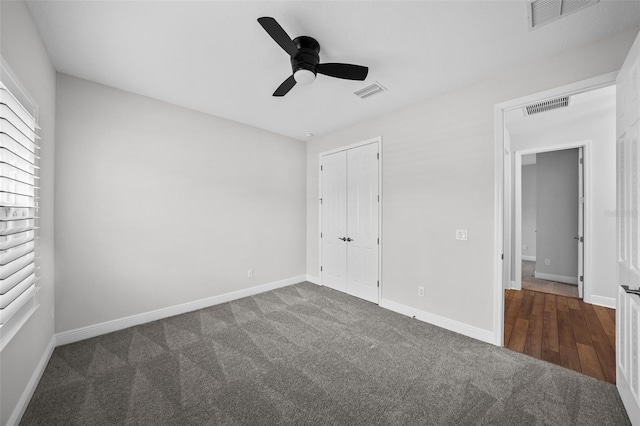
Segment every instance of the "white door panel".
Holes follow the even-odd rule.
[[[348,191],[347,225],[349,242],[348,259],[348,292],[364,299],[378,303],[378,240],[378,144],[370,144],[347,151]]]
[[[584,207],[585,203],[584,196],[584,155],[583,148],[580,146],[578,153],[579,162],[578,165],[578,172],[579,176],[578,183],[578,228],[577,232],[578,254],[578,286],[579,296],[582,300],[584,297],[584,222]]]
[[[640,115],[640,35],[635,41],[618,75],[617,82],[616,134],[617,152],[617,206],[618,280],[620,284],[636,288],[640,286],[640,181],[640,150],[638,138]],[[640,301],[637,295],[627,295],[621,288],[618,296],[617,329],[616,341],[618,340],[616,385],[632,424],[640,426],[640,372],[638,367],[640,353]]]
[[[346,159],[348,159],[344,151],[322,157],[322,268],[321,275],[323,284],[340,291],[347,291],[347,243],[343,240],[347,235],[347,190],[345,183],[347,178]]]

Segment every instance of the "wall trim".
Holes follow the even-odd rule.
[[[322,285],[318,276],[315,276],[307,274],[306,277],[306,281],[310,282],[317,285]]]
[[[21,419],[24,414],[42,376],[49,361],[56,346],[56,336],[52,335],[50,340],[42,356],[33,373],[8,420],[7,425],[16,425],[20,423]]]
[[[536,261],[536,256],[534,256],[522,255],[521,258],[522,260],[529,261]]]
[[[537,278],[552,281],[565,283],[570,284],[578,285],[578,277],[563,276],[559,275],[543,273],[539,272],[535,272],[534,276]]]
[[[590,300],[585,300],[585,302],[590,303],[596,305],[602,306],[616,310],[616,304],[617,306],[616,300],[615,298],[605,297],[603,296],[591,295],[589,299]]]
[[[134,315],[101,323],[75,329],[56,334],[56,346],[72,343],[134,326],[196,310],[254,295],[306,281],[307,275],[297,276],[252,287],[211,297]]]
[[[386,299],[381,299],[380,305],[381,307],[407,316],[414,317],[419,320],[463,335],[491,344],[495,344],[495,337],[493,332],[475,327],[470,325],[414,308]]]

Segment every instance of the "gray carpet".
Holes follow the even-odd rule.
[[[333,290],[306,282],[288,287],[56,348],[22,421],[23,425],[222,425],[260,424],[411,425],[419,424],[442,425],[486,424],[623,425],[630,424],[614,386],[560,367],[478,341],[409,318]]]

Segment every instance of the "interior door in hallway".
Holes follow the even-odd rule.
[[[378,233],[379,217],[379,190],[378,143],[372,143],[323,156],[321,173],[322,195],[322,243],[321,276],[322,284],[375,303],[379,302],[378,289],[379,237]]]

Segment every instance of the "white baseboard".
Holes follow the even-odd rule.
[[[307,277],[303,275],[298,276],[228,293],[164,308],[123,318],[113,320],[68,331],[62,332],[56,335],[56,340],[57,346],[68,344],[138,325],[196,310],[250,296],[305,281]]]
[[[535,274],[535,278],[543,279],[545,280],[577,285],[578,283],[578,277],[563,276],[537,272],[536,270]]]
[[[454,332],[482,341],[495,345],[495,336],[493,332],[482,329],[463,323],[433,314],[395,302],[385,299],[381,299],[380,304],[381,307],[403,314]]]
[[[306,277],[306,281],[308,281],[312,283],[317,285],[321,285],[320,279],[319,277],[307,274]]]
[[[41,358],[14,409],[8,420],[7,425],[18,425],[34,393],[39,382],[50,359],[56,345],[56,336],[53,334]]]
[[[527,261],[536,261],[536,256],[521,255],[521,259]]]
[[[597,305],[602,306],[609,308],[616,309],[616,299],[614,298],[599,296],[591,295],[588,300],[585,300],[586,302]]]

